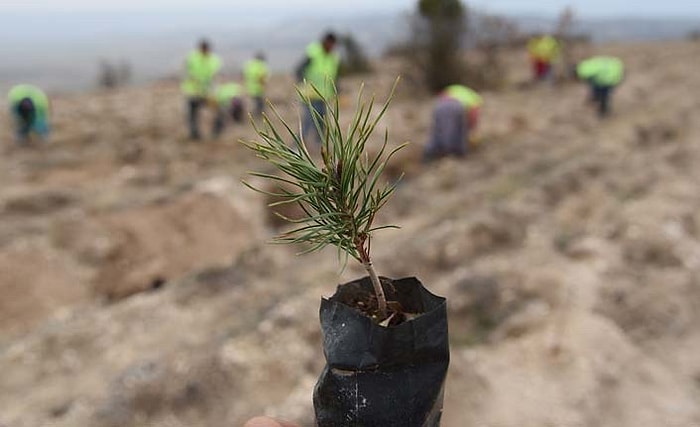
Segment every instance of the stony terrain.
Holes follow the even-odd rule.
[[[418,275],[430,289],[449,298],[452,356],[443,424],[448,427],[700,427],[700,192],[700,121],[699,43],[610,45],[600,49],[623,56],[630,72],[615,98],[615,116],[600,122],[584,103],[585,89],[579,85],[531,87],[519,84],[523,72],[514,68],[508,89],[487,94],[478,148],[467,160],[420,165],[420,149],[428,134],[431,101],[401,88],[386,118],[392,144],[414,141],[392,166],[391,175],[407,174],[381,220],[398,224],[403,230],[379,233],[373,246],[376,266],[386,276]],[[49,146],[21,149],[12,146],[5,114],[0,121],[4,133],[0,171],[0,425],[10,427],[95,427],[236,426],[255,414],[277,415],[312,426],[311,391],[323,364],[316,310],[320,296],[331,294],[336,284],[363,274],[355,265],[339,275],[335,251],[296,258],[297,249],[265,245],[279,226],[271,220],[263,198],[239,184],[247,170],[265,168],[235,141],[254,136],[248,125],[232,129],[223,139],[196,144],[186,141],[177,84],[165,82],[147,87],[55,98],[54,137]],[[289,81],[280,76],[273,83],[271,97],[285,117],[295,117]],[[384,97],[399,67],[366,78],[368,91]],[[344,81],[345,98],[354,96],[359,79]],[[353,101],[347,99],[342,110],[351,114]],[[522,67],[524,58],[512,57],[513,67]]]

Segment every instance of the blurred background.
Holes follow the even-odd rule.
[[[700,72],[700,3],[684,1],[556,1],[356,0],[349,2],[278,0],[239,1],[29,0],[0,2],[0,324],[0,427],[201,427],[239,426],[252,416],[266,414],[313,426],[312,390],[323,365],[317,310],[320,297],[332,294],[336,286],[365,274],[359,265],[340,271],[335,250],[297,257],[304,248],[269,245],[271,237],[289,228],[266,206],[276,199],[251,192],[241,184],[251,170],[273,172],[238,142],[257,138],[251,123],[229,121],[218,138],[208,132],[218,108],[202,108],[202,139],[188,139],[188,100],[181,89],[186,59],[205,37],[223,63],[218,82],[242,83],[243,65],[258,52],[265,53],[270,70],[264,96],[295,129],[304,111],[295,93],[295,71],[309,46],[330,29],[339,37],[341,122],[349,124],[360,87],[384,103],[397,77],[402,76],[391,105],[368,149],[377,150],[387,128],[390,148],[410,141],[386,169],[387,183],[404,177],[378,221],[400,225],[402,230],[378,232],[372,246],[378,273],[391,277],[418,276],[429,289],[448,298],[452,360],[446,388],[444,427],[691,427],[700,426],[700,178]],[[434,110],[444,84],[459,83],[478,91],[482,98],[477,127],[471,130],[466,156],[425,162],[424,150],[434,131]],[[17,142],[15,109],[5,94],[18,84],[34,84],[48,96],[49,137],[26,144]],[[591,107],[589,86],[576,78],[577,63],[596,55],[618,58],[625,65],[624,79],[613,88],[610,114],[601,119]],[[546,33],[559,40],[558,54],[546,79],[533,78],[529,40]],[[435,17],[426,12],[431,4],[448,5],[459,13]],[[239,100],[252,112],[253,99],[242,93]],[[280,212],[292,217],[300,213],[291,208]]]
[[[0,75],[3,93],[13,81],[30,79],[51,90],[71,91],[91,88],[103,62],[129,65],[133,82],[140,83],[159,78],[179,75],[183,55],[199,37],[207,36],[216,43],[217,50],[227,58],[227,67],[232,71],[257,50],[263,49],[268,53],[271,66],[277,71],[286,72],[298,61],[299,51],[305,47],[310,38],[329,28],[352,33],[372,56],[377,56],[410,32],[405,19],[414,6],[410,0],[359,1],[349,5],[317,0],[306,2],[263,0],[256,2],[203,0],[195,3],[183,0],[172,2],[105,1],[99,3],[84,1],[31,0],[20,2],[3,2],[0,20],[0,36],[7,41],[0,48],[0,55],[8,60]],[[646,1],[634,7],[623,1],[555,1],[539,4],[518,0],[469,2],[475,14],[497,14],[512,20],[521,31],[551,30],[563,8],[570,6],[579,14],[574,26],[577,33],[584,33],[597,41],[679,39],[696,29],[700,6],[680,1],[658,2]]]

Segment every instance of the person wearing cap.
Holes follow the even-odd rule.
[[[186,60],[186,74],[181,86],[182,91],[187,99],[189,131],[191,140],[201,140],[201,134],[199,128],[199,111],[213,95],[213,86],[214,80],[221,68],[222,64],[221,59],[216,55],[211,52],[211,44],[206,40],[202,40],[199,44],[198,49],[190,53]]]
[[[433,112],[433,120],[431,137],[424,151],[424,160],[427,162],[448,156],[463,157],[467,152],[470,133],[476,128],[483,99],[478,93],[463,85],[452,85],[445,88],[440,94],[436,102]]]
[[[264,99],[267,80],[269,76],[269,72],[265,57],[263,53],[257,53],[254,58],[248,61],[244,66],[243,71],[247,94],[251,97],[254,105],[253,114],[256,117],[261,117],[264,111]]]
[[[326,102],[332,101],[337,95],[337,83],[340,61],[338,54],[334,51],[337,43],[337,38],[334,33],[328,32],[322,37],[321,41],[310,44],[306,50],[306,55],[296,70],[296,76],[302,96],[310,101],[310,106],[305,104],[305,111],[302,123],[302,139],[311,133],[319,144],[321,141],[321,136],[316,125],[315,119],[319,120],[322,127],[326,114]]]
[[[17,142],[20,144],[24,144],[28,143],[33,135],[37,136],[43,141],[47,140],[49,133],[49,111],[50,107],[48,98],[42,90],[35,86],[26,84],[22,84],[13,87],[8,94],[8,99],[11,112],[15,122]]]
[[[229,82],[218,86],[215,91],[214,101],[216,110],[216,116],[214,128],[214,137],[219,137],[223,132],[228,121],[232,121],[236,123],[243,123],[245,110],[243,96],[243,90],[240,84],[233,82]]]
[[[602,118],[609,116],[610,106],[610,99],[614,90],[622,81],[624,77],[624,63],[618,58],[610,56],[594,56],[579,63],[575,70],[577,78],[590,84],[591,96],[590,101],[597,105],[598,115]]]

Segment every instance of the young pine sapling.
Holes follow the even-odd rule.
[[[251,174],[280,184],[278,192],[265,191],[244,182],[251,189],[276,197],[278,201],[269,206],[297,204],[305,214],[300,220],[277,215],[299,226],[277,237],[276,242],[295,244],[302,243],[310,246],[303,253],[317,251],[329,245],[335,245],[344,266],[350,256],[363,264],[371,280],[377,301],[376,319],[381,322],[388,317],[387,302],[380,280],[373,265],[371,255],[371,241],[373,232],[395,226],[375,226],[376,214],[385,204],[396,188],[396,183],[386,184],[380,179],[389,159],[406,144],[388,151],[388,131],[385,131],[383,143],[376,154],[368,154],[365,150],[371,136],[387,109],[393,94],[393,88],[391,94],[380,110],[375,114],[374,97],[365,102],[361,89],[353,119],[344,133],[340,123],[339,101],[326,99],[316,90],[316,95],[322,98],[328,112],[324,118],[311,107],[311,98],[299,93],[312,113],[315,124],[321,136],[320,160],[315,162],[304,140],[281,117],[273,107],[274,114],[281,124],[276,127],[267,116],[263,117],[262,126],[255,129],[259,137],[258,141],[242,142],[260,158],[275,166],[281,175],[257,172]]]

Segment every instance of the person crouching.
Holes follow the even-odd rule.
[[[242,87],[236,83],[227,83],[218,86],[215,92],[216,116],[214,128],[214,137],[219,137],[223,132],[228,122],[232,121],[236,123],[243,123],[245,112]]]
[[[463,157],[467,154],[470,134],[477,126],[480,108],[483,103],[483,98],[477,93],[468,87],[460,85],[450,85],[439,96],[434,107],[431,137],[424,151],[424,161],[430,161],[449,156]]]
[[[25,145],[30,141],[32,136],[36,136],[43,142],[47,141],[49,133],[49,100],[42,90],[34,86],[22,84],[14,87],[9,91],[8,98],[11,114],[14,118],[15,123],[17,143],[20,145]]]

